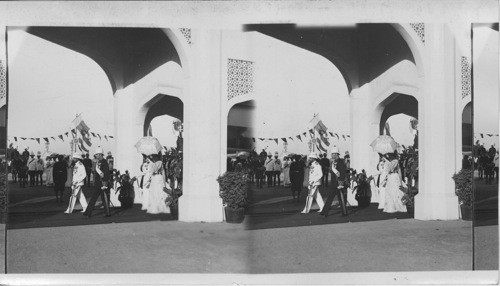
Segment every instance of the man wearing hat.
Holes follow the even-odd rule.
[[[265,173],[267,178],[267,187],[272,187],[272,183],[274,174],[274,163],[275,165],[274,159],[273,159],[271,154],[270,153],[266,156],[268,156],[264,164],[266,169]]]
[[[274,157],[274,162],[273,171],[274,169],[273,178],[273,186],[276,186],[276,181],[277,183],[277,185],[280,186],[280,177],[282,170],[281,162],[278,158],[278,152],[275,152]]]
[[[73,153],[73,160],[74,164],[72,180],[72,193],[70,197],[69,204],[67,210],[63,212],[68,214],[73,212],[74,206],[78,199],[83,209],[82,212],[86,212],[85,211],[87,207],[87,202],[82,190],[84,183],[85,179],[87,175],[86,169],[82,162],[83,158],[79,152]]]
[[[30,157],[29,147],[26,146],[23,152],[22,151],[22,156],[27,159],[28,158]]]
[[[35,186],[36,168],[36,161],[34,152],[32,152],[29,154],[29,158],[27,161],[28,170],[29,180],[29,186],[31,187]]]
[[[39,182],[41,187],[43,184],[43,178],[44,166],[44,162],[42,158],[41,157],[41,152],[39,151],[37,152],[36,167],[36,184],[37,186]]]
[[[309,156],[307,161],[310,166],[308,186],[309,190],[304,210],[300,213],[309,213],[311,207],[314,200],[315,200],[320,208],[319,212],[321,212],[324,207],[324,203],[321,195],[319,192],[319,187],[321,184],[322,176],[323,178],[322,168],[319,162],[318,163],[319,158],[317,154],[313,152]]]
[[[94,189],[91,198],[85,211],[83,215],[87,216],[90,218],[96,202],[98,197],[100,196],[105,209],[105,215],[106,217],[110,216],[109,201],[111,183],[110,180],[110,172],[109,167],[107,162],[104,158],[104,153],[102,148],[98,147],[95,151],[96,163],[94,174]]]
[[[346,186],[345,182],[346,178],[346,167],[343,159],[340,158],[340,153],[338,147],[333,146],[331,153],[331,162],[332,160],[331,168],[332,184],[331,188],[327,188],[328,194],[325,204],[325,206],[320,214],[326,217],[328,216],[330,206],[332,205],[334,197],[337,196],[340,204],[343,216],[347,215],[345,200],[343,193]]]

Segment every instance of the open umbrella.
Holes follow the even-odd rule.
[[[398,149],[399,145],[391,136],[385,135],[379,135],[370,145],[374,151],[379,153],[381,154],[392,153],[396,150]]]
[[[146,155],[158,154],[163,148],[157,138],[149,136],[146,136],[142,138],[135,144],[135,148],[136,146],[138,152],[143,154]]]
[[[249,156],[250,154],[250,153],[246,151],[242,151],[237,153],[237,157],[245,157],[245,158]]]

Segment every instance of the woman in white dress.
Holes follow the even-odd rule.
[[[53,186],[54,182],[53,181],[53,168],[54,162],[52,157],[47,157],[46,159],[45,170],[44,170],[46,177],[46,186],[50,187]]]
[[[150,155],[146,158],[149,162],[148,173],[147,171],[144,184],[148,191],[147,213],[153,214],[166,213],[170,213],[170,209],[166,202],[168,195],[164,190],[165,187],[168,187],[166,183],[165,177],[165,173],[161,159],[160,155]]]
[[[406,207],[401,200],[404,194],[399,188],[402,184],[401,173],[399,165],[399,162],[397,158],[397,154],[393,153],[383,155],[384,165],[384,172],[386,172],[386,175],[382,185],[385,186],[385,193],[384,212],[390,213],[399,212],[405,212],[407,211]]]
[[[324,206],[324,202],[320,193],[319,192],[319,186],[321,185],[321,181],[323,176],[322,167],[318,161],[318,156],[314,153],[310,153],[308,160],[308,165],[310,166],[309,177],[309,185],[308,183],[309,190],[304,209],[301,213],[306,214],[310,211],[313,201],[317,201],[316,202],[320,208],[318,212],[321,212]]]
[[[146,179],[149,167],[149,162],[150,161],[145,158],[140,170],[142,175],[139,179],[138,181],[139,187],[139,194],[142,206],[141,209],[143,210],[147,210],[148,204],[149,193],[149,189],[146,186]]]
[[[377,169],[378,173],[374,175],[374,180],[372,180],[372,182],[374,186],[374,196],[379,205],[378,204],[378,209],[383,209],[385,204],[385,188],[382,183],[385,179],[386,175],[387,175],[384,168],[385,162],[381,159],[377,165]],[[372,198],[372,201],[374,201],[374,198]]]
[[[290,176],[290,162],[289,157],[285,157],[283,163],[283,171],[282,171],[284,175],[284,187],[288,187],[291,185]]]

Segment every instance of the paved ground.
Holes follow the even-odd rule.
[[[417,271],[471,270],[473,258],[471,221],[420,221],[407,218],[403,219],[387,218],[383,220],[335,223],[335,217],[326,222],[314,213],[301,215],[301,219],[313,221],[311,225],[300,225],[250,229],[248,226],[252,219],[252,214],[246,217],[244,224],[238,225],[223,223],[186,223],[174,221],[161,221],[156,218],[149,218],[141,222],[118,222],[102,220],[97,224],[81,224],[79,214],[70,215],[76,220],[67,226],[49,227],[26,226],[8,230],[7,253],[7,273],[228,273],[289,273]],[[254,214],[274,221],[283,216],[283,205],[296,216],[295,209],[303,207],[303,202],[296,204],[289,201],[290,191],[278,188],[261,191],[262,196],[254,196]],[[26,215],[31,218],[39,216],[37,212],[50,206],[54,209],[65,208],[48,199],[44,200],[50,190],[31,189],[18,192],[13,198],[12,216]],[[476,259],[476,265],[488,269],[498,269],[498,256],[491,255],[495,246],[498,255],[498,244],[497,225],[475,227],[476,234],[485,239],[476,239],[476,253],[485,259]],[[35,222],[47,221],[53,218],[41,218]]]
[[[303,227],[256,230],[245,230],[242,226],[223,223],[184,223],[171,221],[112,224],[48,228],[36,228],[9,230],[7,263],[8,273],[126,273],[131,272],[160,273],[295,273],[381,271],[419,271],[472,270],[472,245],[469,222],[458,221],[444,222],[424,222],[413,220],[386,220],[384,221],[337,224]]]

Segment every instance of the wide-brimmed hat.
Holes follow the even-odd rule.
[[[33,151],[31,153],[30,151],[30,156],[34,156],[35,155]]]
[[[83,160],[82,155],[81,153],[77,152],[76,151],[73,155],[74,160],[75,159],[78,159]]]
[[[313,152],[309,154],[308,158],[314,159],[318,159],[318,155],[314,152]]]

